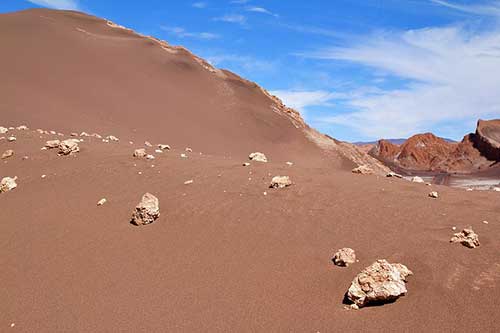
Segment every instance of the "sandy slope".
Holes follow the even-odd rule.
[[[1,59],[20,59],[9,65],[0,60],[1,72],[8,72],[18,89],[1,80],[2,126],[26,125],[65,132],[82,131],[119,135],[120,143],[106,143],[86,137],[77,156],[58,157],[55,151],[40,151],[40,147],[52,136],[29,131],[12,131],[19,139],[14,143],[0,142],[0,150],[15,149],[16,156],[0,162],[0,176],[19,176],[17,189],[0,195],[0,282],[0,330],[28,332],[81,331],[107,332],[112,331],[238,331],[329,332],[342,330],[393,331],[497,331],[500,324],[499,194],[494,192],[472,192],[371,176],[354,175],[347,171],[349,163],[314,146],[285,114],[273,112],[262,95],[256,93],[242,81],[227,81],[235,95],[233,105],[210,89],[217,85],[212,73],[186,62],[164,61],[165,76],[147,66],[173,56],[155,45],[78,14],[44,11],[33,11],[0,16],[0,39],[9,51]],[[348,312],[342,304],[343,296],[356,273],[379,258],[405,263],[414,273],[408,284],[409,294],[392,304]],[[140,228],[128,224],[132,210],[146,190],[160,199],[161,216],[154,224]],[[448,243],[454,225],[459,228],[471,225],[480,236],[481,246],[474,250]],[[131,152],[145,141],[171,144],[173,149],[149,161],[133,159]],[[330,260],[334,252],[345,245],[356,249],[360,262],[348,268],[336,268]],[[48,59],[50,55],[36,57],[13,50],[23,47],[82,56],[78,58],[61,57],[49,66],[32,59]],[[121,60],[106,67],[93,67],[103,61],[90,61],[90,42]],[[247,154],[258,149],[264,151],[272,162],[242,167]],[[289,175],[295,184],[283,190],[267,189],[272,175]],[[83,26],[99,38],[68,29]],[[76,41],[63,50],[57,38]],[[179,158],[187,146],[194,148],[188,159]],[[435,200],[426,196],[432,188],[442,196]],[[116,74],[109,83],[105,74],[95,79],[99,72]],[[103,196],[109,200],[102,208],[95,205]],[[79,68],[75,75],[71,85],[66,75]],[[21,46],[20,36],[30,40]],[[190,186],[182,184],[189,179],[195,180]],[[148,48],[151,53],[131,51]],[[179,109],[175,115],[164,110]]]

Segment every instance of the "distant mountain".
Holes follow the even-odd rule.
[[[392,139],[382,139],[393,144],[398,145],[404,144],[407,140],[408,139],[402,138],[396,138]],[[377,144],[379,141],[369,141],[363,142],[365,141],[361,141],[357,142],[354,142],[353,144],[358,146],[373,145]],[[445,138],[441,138],[447,142],[453,143],[457,141],[455,141],[451,139]]]

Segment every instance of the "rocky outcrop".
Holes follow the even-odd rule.
[[[480,244],[478,235],[473,231],[472,227],[471,227],[463,229],[460,233],[455,233],[451,239],[450,242],[455,243],[460,243],[465,246],[469,248],[475,248],[479,246]]]
[[[333,259],[331,260],[333,261],[335,265],[340,266],[346,267],[356,262],[356,257],[355,252],[353,249],[349,248],[342,248],[337,251],[334,255]]]
[[[486,169],[496,162],[500,161],[500,120],[494,120],[486,121],[479,119],[475,133],[466,135],[460,143],[451,142],[436,136],[431,133],[419,134],[411,137],[399,146],[385,140],[381,140],[369,151],[370,155],[376,158],[388,166],[410,171],[425,171],[467,173]]]
[[[80,151],[79,145],[78,144],[79,140],[75,139],[68,139],[61,142],[60,143],[58,147],[59,149],[59,155],[71,155]]]
[[[477,148],[481,153],[484,156],[490,160],[496,161],[500,161],[500,119],[496,120],[489,120],[491,121],[479,120],[478,122],[476,131],[475,136],[475,143]]]
[[[131,223],[139,226],[146,225],[152,223],[160,216],[159,201],[155,196],[150,193],[145,193],[132,214]]]
[[[354,303],[354,308],[359,308],[367,305],[371,303],[384,303],[392,301],[407,293],[406,282],[407,277],[413,274],[405,265],[399,264],[390,264],[387,260],[383,259],[375,262],[356,276],[348,290],[346,295],[347,299]]]

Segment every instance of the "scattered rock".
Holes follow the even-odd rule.
[[[356,257],[355,252],[353,249],[349,248],[342,248],[337,251],[334,255],[333,260],[334,264],[338,266],[342,266],[346,267],[356,262]]]
[[[164,144],[159,144],[158,147],[159,149],[164,150],[169,150],[172,148],[168,145]]]
[[[44,174],[40,176],[42,177],[40,178],[45,179],[46,177],[46,175]]]
[[[480,244],[478,236],[472,229],[472,227],[468,227],[470,228],[465,228],[459,233],[455,233],[451,239],[450,242],[455,243],[460,243],[465,246],[469,248],[475,248],[479,246]]]
[[[352,168],[352,173],[361,174],[374,174],[373,169],[365,165],[362,165],[357,167],[353,169]]]
[[[17,138],[13,136],[8,137],[7,139],[9,142],[13,142],[17,140]]]
[[[293,184],[288,176],[275,176],[274,178],[273,176],[270,186],[270,188],[279,188],[279,189],[287,187]]]
[[[0,126],[0,134],[4,134],[8,132],[9,131],[8,128],[7,128]]]
[[[48,140],[50,141],[46,141],[45,147],[49,149],[51,149],[59,147],[60,143],[61,143],[60,140]]]
[[[360,308],[371,303],[383,303],[395,300],[401,296],[407,294],[406,283],[407,277],[413,274],[405,265],[399,264],[390,264],[387,260],[383,259],[375,262],[356,276],[348,290],[346,297],[358,307]]]
[[[243,166],[246,166],[244,167],[249,166],[252,165],[248,162],[245,162],[244,164],[243,162]]]
[[[287,160],[286,165],[291,166],[293,166],[294,163],[289,161],[288,162]]]
[[[104,205],[107,201],[107,199],[105,198],[103,198],[101,199],[97,202],[98,207],[99,206],[100,206]]]
[[[194,182],[192,179],[190,180],[188,180],[184,182],[184,185],[187,185],[195,183]]]
[[[146,141],[145,140],[145,144],[144,142],[145,146],[150,147],[152,147],[152,144],[150,142]]]
[[[86,132],[81,132],[80,136],[84,137],[88,137],[91,135]]]
[[[74,132],[70,133],[70,136],[75,137],[79,136],[78,135],[78,134],[79,133]]]
[[[429,193],[429,197],[434,198],[438,198],[439,196],[438,192],[434,191],[433,191]]]
[[[156,149],[155,152],[158,153],[163,153],[163,150],[159,149]]]
[[[140,149],[135,149],[133,155],[134,157],[139,158],[143,158],[147,156],[146,150],[143,148],[138,148]]]
[[[160,215],[159,204],[159,200],[153,195],[149,193],[145,193],[140,202],[136,207],[133,213],[131,222],[137,226],[146,225],[154,222]]]
[[[1,180],[0,185],[0,193],[7,192],[12,190],[17,187],[17,182],[16,184],[17,177],[12,178],[10,177],[5,177]]]
[[[7,150],[2,154],[1,159],[6,159],[13,156],[14,155],[14,151],[12,150]]]
[[[147,156],[146,154],[146,159],[150,160],[154,160],[155,158],[155,156],[150,154],[148,154]]]
[[[412,182],[417,183],[424,183],[424,181],[421,177],[417,176],[414,176],[411,180]]]
[[[394,172],[390,171],[392,172],[390,172],[385,176],[387,177],[402,178],[403,178],[403,176]]]
[[[180,154],[181,158],[187,158],[187,155],[183,153]]]
[[[258,152],[254,152],[249,155],[249,159],[253,161],[260,162],[268,162],[267,157],[262,153]]]
[[[100,139],[102,139],[102,136],[100,134],[94,133],[90,136]]]
[[[189,147],[188,147],[184,149],[186,150],[184,151],[188,152],[192,152],[193,150]]]
[[[78,144],[79,141],[76,139],[68,139],[61,142],[60,141],[59,148],[59,155],[71,155],[80,151]]]
[[[110,135],[106,137],[107,140],[115,142],[119,141],[120,140],[116,137],[112,135]]]
[[[28,130],[28,127],[26,125],[22,125],[20,126],[19,126],[15,129],[20,130]]]

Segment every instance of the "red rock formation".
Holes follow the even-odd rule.
[[[488,159],[496,161],[500,161],[500,119],[487,121],[479,119],[478,121],[475,138],[475,143],[478,150]]]

